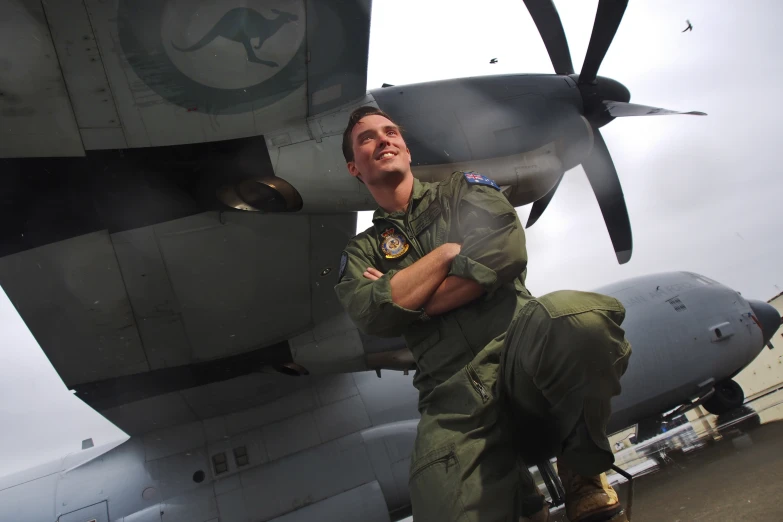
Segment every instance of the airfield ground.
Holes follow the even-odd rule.
[[[693,521],[770,522],[783,520],[783,401],[783,390],[748,404],[750,416],[743,420],[724,423],[711,414],[689,424],[684,445],[681,431],[640,452],[636,462],[644,460],[655,465],[648,473],[633,480],[635,491],[631,522],[688,522]],[[553,512],[553,522],[566,522],[564,510],[558,509]],[[619,492],[623,503],[627,498],[627,484],[619,484]]]

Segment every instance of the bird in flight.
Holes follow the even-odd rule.
[[[688,25],[688,27],[682,31],[683,33],[690,30],[691,32],[693,28],[693,27],[690,21],[688,20],[686,20],[686,22]]]
[[[494,64],[498,62],[498,59],[496,58],[492,58],[489,63],[492,64]]]

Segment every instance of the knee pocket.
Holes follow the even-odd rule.
[[[558,344],[580,347],[579,356],[585,363],[602,361],[606,364],[619,366],[620,374],[624,373],[631,346],[625,338],[625,332],[621,325],[625,318],[625,307],[614,297],[596,293],[566,290],[554,292],[538,298],[538,318],[545,317],[548,323],[547,331],[552,338],[557,339]]]
[[[624,331],[621,326],[625,318],[625,307],[615,298],[597,293],[574,291],[557,291],[537,299],[540,305],[558,329],[574,329],[576,334],[585,342],[589,343],[594,341],[599,343],[608,336],[619,340],[624,338]]]
[[[464,511],[461,499],[461,476],[459,459],[457,455],[455,444],[450,444],[416,459],[411,466],[409,486],[413,515],[418,519],[432,521],[448,521],[460,519]]]
[[[625,308],[616,298],[598,293],[565,290],[550,293],[536,299],[552,319],[595,311],[602,311],[611,313],[619,326],[625,318]]]

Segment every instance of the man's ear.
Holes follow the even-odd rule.
[[[347,167],[349,172],[352,176],[360,179],[359,177],[361,174],[357,167],[355,161],[351,161],[347,163]]]

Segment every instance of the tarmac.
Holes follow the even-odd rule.
[[[783,520],[783,401],[782,389],[747,403],[739,410],[719,417],[697,410],[696,418],[656,437],[621,450],[615,454],[616,465],[633,475],[633,500],[630,522],[746,521],[751,522],[778,522]],[[609,479],[617,490],[624,505],[628,507],[628,483],[616,473],[609,473]],[[552,509],[552,522],[567,522],[563,508]]]

